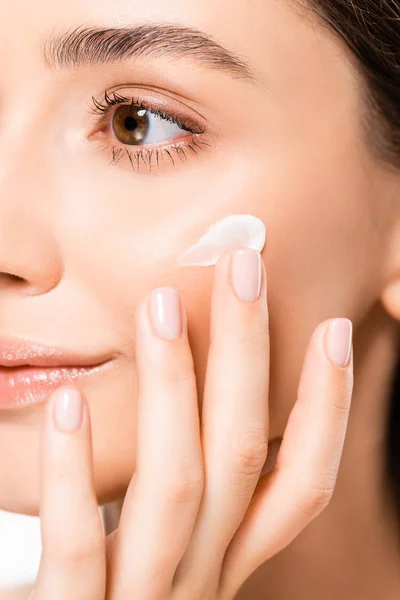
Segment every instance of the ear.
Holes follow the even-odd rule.
[[[400,272],[398,278],[392,281],[386,286],[381,295],[381,300],[383,305],[388,313],[395,319],[400,322]]]
[[[390,244],[389,257],[390,268],[389,269],[389,275],[387,279],[387,282],[381,294],[381,301],[386,311],[396,320],[400,322],[400,222],[392,230],[392,243]]]

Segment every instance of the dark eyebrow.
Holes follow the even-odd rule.
[[[77,68],[81,68],[87,65],[103,65],[113,62],[119,62],[132,58],[159,56],[172,58],[187,57],[206,67],[227,72],[231,77],[251,80],[255,79],[249,64],[243,59],[222,46],[205,33],[191,27],[170,24],[146,23],[130,27],[114,28],[102,28],[81,26],[56,35],[46,40],[42,46],[46,66],[51,70]]]

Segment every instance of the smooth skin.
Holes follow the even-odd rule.
[[[261,255],[268,271],[269,346],[268,447],[274,448],[286,431],[293,409],[300,417],[297,398],[305,357],[315,331],[330,319],[347,317],[354,327],[354,385],[349,420],[335,490],[328,506],[299,532],[291,522],[288,534],[298,535],[279,552],[263,519],[277,519],[262,503],[248,538],[244,535],[226,589],[241,582],[263,556],[267,559],[245,582],[234,600],[355,600],[397,600],[400,595],[398,524],[385,476],[386,432],[391,380],[399,353],[400,293],[400,176],[376,160],[362,129],[361,79],[345,47],[325,28],[296,11],[291,0],[56,0],[4,2],[0,29],[0,332],[58,345],[90,356],[104,353],[111,360],[101,376],[76,384],[88,403],[92,434],[93,484],[98,504],[123,500],[142,455],[135,450],[145,438],[138,410],[143,403],[137,388],[143,345],[137,342],[136,308],[155,288],[176,287],[185,309],[200,415],[207,371],[214,268],[176,268],[177,259],[219,219],[234,213],[253,213],[267,225],[267,243]],[[88,65],[74,69],[49,69],[42,57],[43,42],[52,35],[89,24],[104,28],[145,23],[171,23],[201,31],[249,63],[256,80],[249,82],[183,54],[173,59],[160,54],[104,65]],[[164,161],[150,173],[142,162],[138,173],[126,157],[111,167],[111,145],[124,149],[109,126],[106,135],[91,112],[92,96],[101,101],[105,90],[116,87],[125,95],[138,95],[206,125],[198,154],[187,149],[187,160]],[[38,516],[42,505],[42,445],[47,403],[0,412],[0,508]],[[206,458],[215,506],[207,502],[202,538],[194,536],[203,561],[220,566],[223,546],[238,527],[245,500],[218,501],[222,484],[229,485],[234,433],[243,424],[230,396],[217,397],[224,404],[218,416],[204,401],[206,419],[218,419],[218,429],[208,426]],[[315,478],[332,464],[329,455],[316,471],[303,453],[315,434],[327,441],[328,432],[344,432],[315,411],[329,408],[329,398],[306,393],[293,470],[307,499]],[[169,430],[148,437],[146,448],[162,435],[185,435],[178,426],[179,409],[172,400]],[[162,490],[167,473],[159,463],[150,476],[151,488]],[[257,457],[245,486],[249,502],[261,458]],[[176,538],[175,558],[189,546],[190,527],[187,523],[186,540]],[[232,513],[215,547],[216,531],[228,509]],[[238,372],[229,364],[229,377],[215,370],[224,386]],[[311,376],[324,374],[318,352]],[[282,490],[282,507],[298,499]],[[232,336],[239,325],[232,322],[220,332]],[[205,581],[200,573],[193,586],[197,589]],[[74,478],[84,468],[80,455]],[[159,145],[168,146],[168,136],[161,136]],[[194,578],[182,568],[190,586]],[[151,409],[146,419],[159,419]],[[197,444],[195,434],[185,441]],[[225,307],[218,318],[228,318]],[[129,507],[135,500],[129,491]]]
[[[104,539],[93,482],[90,413],[86,401],[80,428],[60,431],[54,416],[55,403],[59,397],[66,411],[62,387],[47,402],[42,456],[43,466],[41,517],[43,549],[38,578],[31,600],[123,600],[127,598],[159,600],[232,600],[242,584],[259,565],[283,549],[327,506],[333,494],[345,437],[353,386],[353,364],[351,348],[351,323],[334,320],[333,333],[327,333],[332,319],[318,325],[308,347],[298,393],[273,470],[260,478],[261,470],[268,455],[269,411],[268,395],[270,351],[266,269],[262,263],[262,285],[258,301],[240,300],[232,284],[232,253],[225,253],[215,268],[207,374],[200,420],[196,382],[184,308],[182,314],[183,327],[171,336],[171,327],[178,325],[170,303],[162,311],[163,338],[159,336],[153,322],[151,300],[149,296],[137,306],[136,351],[138,370],[138,412],[137,467],[124,500],[119,527]],[[261,260],[258,252],[251,250],[237,251],[242,284],[251,294],[255,279],[243,270],[243,259]],[[349,336],[343,336],[340,325],[348,326]]]

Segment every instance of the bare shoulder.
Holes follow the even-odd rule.
[[[0,600],[28,600],[30,594],[33,589],[33,584],[27,584],[29,585],[19,586],[18,588],[12,587],[14,588],[0,589]]]

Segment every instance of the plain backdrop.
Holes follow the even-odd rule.
[[[16,513],[12,513],[0,510],[0,591],[15,586],[23,585],[34,582],[38,571],[42,547],[39,517],[28,516]],[[104,505],[99,507],[99,511],[101,516],[104,529],[105,519],[105,506],[109,505]]]

